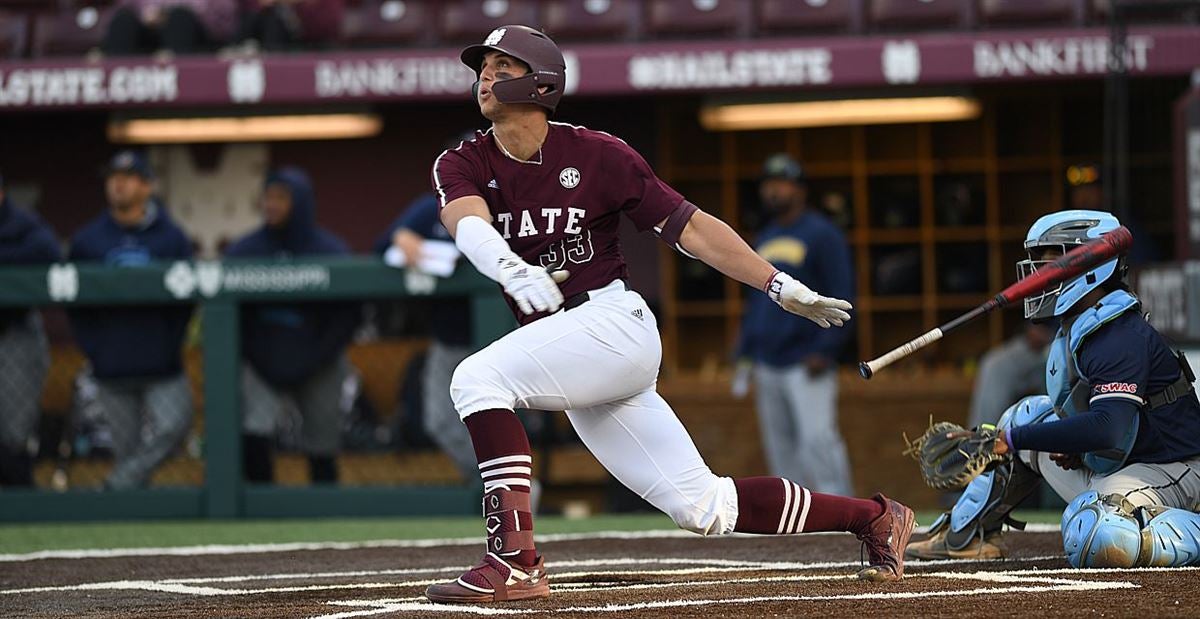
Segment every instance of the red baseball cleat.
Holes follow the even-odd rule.
[[[903,553],[915,526],[915,514],[906,506],[877,493],[873,498],[884,505],[884,513],[871,522],[865,530],[857,535],[868,552],[869,566],[857,573],[859,579],[875,582],[898,581],[904,576]]]
[[[473,567],[455,581],[431,585],[426,589],[426,597],[433,602],[444,603],[482,603],[547,598],[550,592],[543,559],[540,555],[535,566],[524,568],[512,565],[490,551],[484,557],[481,563]]]

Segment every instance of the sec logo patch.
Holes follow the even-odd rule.
[[[573,167],[567,167],[560,172],[559,179],[561,184],[564,188],[571,189],[577,186],[581,180],[581,176],[578,170]]]

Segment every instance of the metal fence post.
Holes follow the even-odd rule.
[[[240,362],[239,305],[229,297],[205,301],[202,306],[205,434],[205,510],[208,517],[238,517],[242,511],[242,477],[240,389],[239,376]]]

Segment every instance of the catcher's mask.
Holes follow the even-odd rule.
[[[483,43],[465,48],[460,55],[462,62],[475,71],[477,79],[471,91],[477,95],[483,59],[487,52],[496,51],[520,60],[531,68],[529,73],[519,77],[496,81],[490,89],[500,102],[507,104],[516,103],[532,103],[540,106],[552,113],[556,108],[566,85],[564,56],[556,44],[547,35],[530,27],[519,25],[509,25],[494,29],[485,39]]]
[[[1120,222],[1111,213],[1089,210],[1067,210],[1042,216],[1032,225],[1027,234],[1024,243],[1028,258],[1017,263],[1018,280],[1035,273],[1041,265],[1049,263],[1051,259],[1043,258],[1049,249],[1056,249],[1063,254],[1120,226]],[[1123,254],[1076,277],[1061,283],[1057,286],[1027,297],[1024,302],[1024,317],[1039,322],[1061,316],[1084,296],[1115,276],[1120,281],[1125,281],[1127,268]]]

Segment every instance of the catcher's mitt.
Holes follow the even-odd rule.
[[[904,435],[907,447],[903,454],[912,456],[919,464],[923,478],[930,487],[942,490],[962,490],[976,477],[999,463],[1007,460],[1011,456],[995,454],[993,450],[997,432],[994,426],[985,426],[975,430],[969,430],[950,422],[933,423],[931,418],[929,430],[912,442]]]

